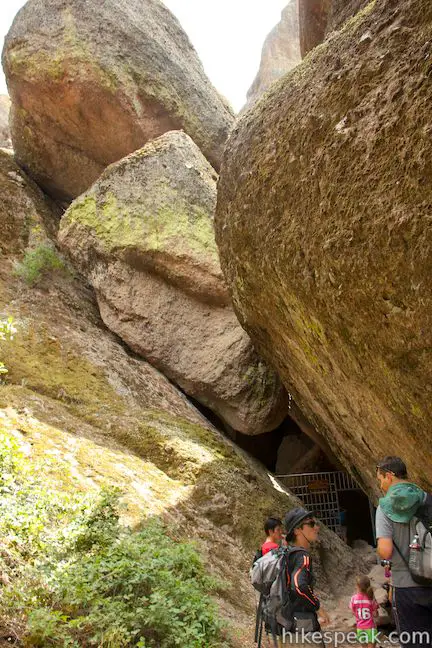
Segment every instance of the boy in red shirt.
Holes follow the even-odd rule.
[[[264,555],[273,549],[276,549],[280,547],[282,540],[282,522],[280,519],[271,517],[267,519],[264,526],[264,530],[267,536],[265,541],[261,548],[262,555]]]

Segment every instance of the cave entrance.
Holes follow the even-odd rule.
[[[278,428],[270,432],[253,436],[230,430],[224,430],[237,445],[257,459],[299,498],[305,507],[317,511],[317,517],[351,546],[356,540],[363,540],[374,545],[373,510],[368,498],[353,478],[346,472],[325,441],[294,405],[290,412],[292,416],[287,417]]]
[[[356,540],[363,540],[370,544],[374,544],[373,522],[374,510],[369,500],[355,481],[349,474],[343,471],[327,471],[329,472],[300,473],[281,475],[277,475],[278,479],[295,495],[301,500],[305,508],[315,512],[318,518],[329,528],[350,545]]]

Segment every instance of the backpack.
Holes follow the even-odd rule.
[[[290,593],[290,587],[291,579],[289,571],[289,556],[298,551],[304,551],[299,547],[289,547],[271,550],[255,562],[251,570],[251,581],[253,586],[261,594],[257,614],[257,619],[255,635],[255,641],[261,646],[262,628],[263,624],[272,635],[276,646],[276,637],[281,635],[284,630],[288,632],[292,629],[294,621],[293,614],[293,608]]]
[[[420,585],[427,586],[432,586],[432,494],[427,494],[424,502],[417,510],[411,524],[414,534],[418,536],[420,549],[415,549],[410,547],[408,565],[409,570],[414,581]]]
[[[262,549],[258,549],[255,554],[252,563],[251,568],[253,568],[253,567],[257,561],[259,559],[263,557],[263,554]]]
[[[424,502],[417,510],[410,523],[410,536],[413,538],[418,537],[418,543],[417,548],[410,546],[409,549],[408,561],[394,542],[395,547],[407,566],[413,580],[420,586],[432,586],[432,494],[427,494]]]

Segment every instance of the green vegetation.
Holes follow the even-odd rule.
[[[213,648],[225,646],[220,625],[208,593],[218,588],[218,583],[206,575],[202,561],[192,544],[171,540],[165,527],[157,520],[145,520],[134,530],[119,523],[120,492],[112,487],[83,493],[81,484],[72,473],[66,474],[65,465],[55,466],[59,459],[32,457],[32,448],[17,435],[0,428],[0,569],[3,584],[0,602],[0,623],[2,629],[28,646],[75,648],[95,646],[109,648],[133,646],[137,648]],[[61,468],[63,475],[61,489],[55,476]]]
[[[14,326],[12,317],[10,317],[6,320],[0,320],[0,341],[13,340],[14,335],[17,329]],[[0,376],[9,372],[5,365],[1,360],[0,362]]]
[[[64,269],[65,266],[63,261],[58,255],[55,249],[50,245],[45,243],[37,246],[38,247],[28,249],[25,254],[22,262],[18,263],[15,270],[16,275],[23,279],[28,285],[33,286],[37,284],[49,271],[60,269]]]

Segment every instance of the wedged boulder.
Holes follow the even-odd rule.
[[[214,237],[213,220],[216,198],[216,174],[186,133],[175,131],[164,135],[107,169],[89,191],[72,203],[61,221],[59,240],[73,261],[95,288],[102,318],[108,327],[122,338],[126,343],[190,395],[215,412],[232,427],[245,433],[256,434],[275,428],[287,413],[287,397],[275,373],[257,355],[248,336],[240,326],[232,309],[221,271]]]
[[[11,148],[12,145],[10,136],[9,123],[10,98],[6,95],[0,95],[0,147],[7,148]]]
[[[375,462],[381,455],[398,454],[406,458],[412,477],[430,488],[432,481],[432,449],[430,441],[432,391],[432,200],[430,128],[432,39],[432,6],[428,0],[385,0],[373,4],[284,78],[240,120],[228,143],[219,182],[216,233],[222,266],[238,316],[259,351],[276,369],[308,420],[326,438],[337,456],[364,486],[375,491]]]
[[[248,91],[246,109],[250,108],[253,104],[274,82],[299,63],[301,59],[299,35],[299,15],[298,0],[291,0],[282,11],[280,21],[267,36],[262,49],[260,68],[252,85]]]
[[[58,199],[71,200],[90,186],[108,165],[142,146],[148,141],[172,129],[183,129],[191,136],[214,167],[218,169],[223,146],[233,121],[232,111],[210,83],[194,50],[178,21],[159,0],[106,0],[96,5],[88,0],[29,0],[17,15],[5,41],[2,60],[12,101],[11,120],[12,139],[18,161],[47,193]]]
[[[59,219],[59,210],[46,198],[42,192],[26,175],[16,164],[11,154],[0,150],[0,254],[17,253],[24,250],[32,238],[37,238],[41,229],[47,227],[49,231]]]

